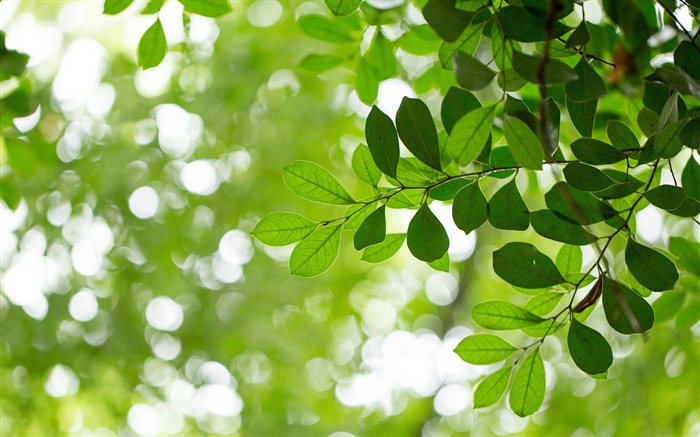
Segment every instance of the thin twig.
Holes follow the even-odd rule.
[[[690,41],[695,47],[698,52],[700,52],[700,45],[699,47],[694,38],[678,19],[672,11],[660,0],[655,0],[668,14],[682,31],[686,35]],[[697,33],[696,36],[697,38]]]

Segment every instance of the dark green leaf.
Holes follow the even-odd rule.
[[[530,353],[520,366],[515,375],[511,389],[510,396],[510,406],[514,413],[521,417],[526,417],[536,412],[540,407],[544,399],[546,384],[544,365],[542,359],[539,348]]]
[[[546,152],[551,156],[554,154],[558,147],[559,142],[560,126],[561,114],[557,103],[550,97],[543,102],[542,106],[544,113],[544,127],[545,131],[542,134],[542,143]]]
[[[454,66],[456,74],[456,82],[462,87],[469,90],[480,90],[488,86],[493,80],[496,73],[481,62],[472,56],[463,52],[457,52],[454,56]]]
[[[457,355],[463,360],[468,363],[477,365],[492,364],[504,360],[513,354],[517,349],[501,338],[497,336],[489,334],[470,335],[463,339],[454,350]]]
[[[354,248],[359,251],[369,246],[381,243],[386,237],[386,206],[381,206],[370,214],[359,227],[354,236]]]
[[[497,11],[498,19],[506,37],[517,41],[530,42],[545,41],[544,18],[541,16],[535,15],[531,13],[525,7],[511,6],[507,6]],[[551,38],[556,38],[561,36],[571,30],[571,29],[556,20],[550,33]]]
[[[408,248],[417,259],[427,262],[431,262],[439,259],[446,253],[449,246],[449,240],[446,232],[442,224],[432,212],[427,204],[423,204],[416,213],[409,224],[407,235]]]
[[[431,198],[438,200],[445,201],[449,201],[454,199],[456,194],[463,188],[473,182],[473,180],[459,178],[461,179],[454,179],[447,182],[441,184],[431,189],[429,193]]]
[[[434,169],[441,170],[440,154],[437,131],[428,107],[421,100],[404,97],[397,112],[396,119],[396,126],[399,136],[404,144],[413,155],[421,161]]]
[[[285,212],[275,212],[264,217],[256,226],[250,234],[263,243],[272,246],[282,246],[296,242],[302,239],[312,232],[318,224],[309,220],[298,214]]]
[[[399,145],[397,132],[392,120],[377,107],[373,106],[366,122],[365,131],[368,146],[375,163],[382,172],[387,175],[396,178],[399,158]]]
[[[657,132],[659,132],[666,127],[678,121],[679,114],[678,99],[678,93],[672,93],[665,103],[659,116],[659,120],[657,128]]]
[[[683,188],[671,185],[661,185],[642,194],[652,205],[665,210],[672,210],[680,207],[683,202],[687,197]]]
[[[605,276],[603,282],[603,305],[605,314],[608,322],[613,329],[623,334],[643,333],[650,329],[654,323],[654,312],[651,306],[638,294],[623,284],[615,281]]]
[[[596,165],[611,164],[618,162],[626,158],[626,154],[618,149],[604,142],[590,138],[581,138],[571,143],[571,149],[574,155],[583,162]]]
[[[627,244],[625,251],[625,260],[629,270],[637,281],[643,286],[653,291],[659,291],[672,290],[678,278],[678,273],[674,264],[666,256],[655,250],[642,245],[629,238]]]
[[[495,106],[483,108],[479,108],[469,112],[457,121],[447,142],[446,147],[449,154],[459,165],[464,166],[469,164],[477,158],[486,144],[490,134],[493,121],[495,114]]]
[[[214,18],[222,16],[231,11],[231,9],[228,0],[179,0],[182,5],[183,3],[184,9],[188,12],[204,16]]]
[[[678,264],[681,268],[695,276],[700,278],[700,244],[681,237],[670,237],[669,244],[669,249],[671,253],[678,257]]]
[[[560,272],[561,272],[565,275],[575,274],[580,272],[582,267],[582,251],[579,246],[568,245],[564,245],[559,251],[556,257],[556,266]]]
[[[519,242],[512,242],[507,244],[502,248],[495,251],[493,255],[493,268],[497,275],[512,285],[528,289],[548,287],[566,282],[550,258],[540,252],[531,244]]]
[[[693,149],[700,149],[700,116],[692,119],[685,125],[681,131],[680,136],[680,140],[684,145]]]
[[[117,14],[126,9],[134,0],[104,0],[104,7],[103,12],[104,14],[113,15]]]
[[[549,239],[579,246],[587,245],[597,240],[597,237],[587,232],[583,227],[576,223],[565,218],[559,216],[550,210],[545,209],[531,213],[531,223],[534,230],[540,235]]]
[[[669,320],[678,313],[684,301],[685,293],[681,291],[676,292],[667,292],[662,295],[651,304],[654,312],[654,318],[655,322],[660,323]]]
[[[322,167],[312,162],[306,161],[297,161],[283,168],[283,175],[284,181],[288,188],[294,193],[303,198],[321,203],[341,205],[355,203],[355,201],[347,192],[332,174]]]
[[[590,40],[590,34],[586,25],[586,21],[584,19],[579,25],[572,33],[567,40],[565,46],[567,48],[584,45]]]
[[[310,54],[303,59],[300,63],[301,68],[313,73],[319,73],[327,71],[339,65],[344,60],[341,56],[333,54]]]
[[[428,23],[440,37],[449,42],[456,41],[471,21],[473,14],[455,8],[455,0],[429,0],[423,9],[423,16]]]
[[[514,179],[513,179],[497,191],[488,202],[488,220],[496,229],[513,230],[524,230],[529,227],[530,219],[530,215],[527,206],[523,200]]]
[[[687,195],[700,201],[700,166],[692,155],[691,155],[682,173],[681,181]]]
[[[167,44],[164,32],[160,20],[156,19],[154,23],[143,35],[140,40],[138,48],[138,53],[139,65],[144,69],[152,68],[160,64],[164,58],[167,50]]]
[[[299,242],[291,254],[289,263],[290,267],[290,272],[295,275],[306,277],[311,277],[316,276],[322,273],[330,267],[337,257],[342,226],[326,226],[318,229]]]
[[[613,146],[621,150],[626,150],[639,148],[639,141],[636,136],[626,124],[616,120],[612,120],[608,122],[607,133],[609,139]]]
[[[464,115],[473,110],[481,107],[479,100],[470,92],[457,87],[451,87],[443,99],[441,109],[441,118],[446,131],[450,135],[454,126]]]
[[[358,9],[362,2],[362,0],[325,0],[327,7],[337,16],[346,16],[351,14]]]
[[[668,211],[670,213],[682,217],[694,217],[700,214],[700,201],[690,198],[685,198],[679,207]]]
[[[487,201],[480,189],[477,181],[474,181],[460,190],[455,196],[452,211],[453,219],[457,227],[462,230],[467,234],[481,226],[487,220],[488,212],[488,206]]]
[[[374,263],[378,263],[384,261],[394,255],[401,247],[406,238],[406,234],[402,233],[397,234],[387,234],[383,242],[379,244],[367,247],[364,251],[361,259],[367,262]]]
[[[500,330],[509,330],[520,329],[540,323],[543,319],[520,307],[506,301],[488,301],[476,305],[472,312],[472,317],[474,322],[487,329]]]
[[[662,158],[671,158],[680,152],[683,146],[680,136],[680,134],[687,121],[686,119],[683,119],[667,126],[658,134],[654,143],[654,150],[657,155]]]
[[[515,159],[522,167],[537,170],[542,170],[542,161],[545,157],[539,140],[535,134],[528,126],[525,122],[518,118],[510,116],[506,116],[504,126],[506,140],[512,154]]]
[[[484,379],[477,387],[474,393],[474,408],[483,408],[494,404],[500,400],[506,390],[513,368],[512,366],[508,366],[501,369]]]
[[[628,173],[610,169],[604,169],[603,174],[611,179],[616,183],[608,188],[594,193],[595,196],[604,199],[615,199],[625,197],[637,191],[644,183]]]
[[[565,89],[567,98],[576,102],[582,102],[599,99],[607,94],[607,89],[602,79],[594,69],[588,63],[585,58],[581,58],[574,70],[578,76],[578,79],[566,83]]]
[[[518,51],[514,51],[513,56],[513,67],[518,74],[529,82],[536,83],[540,83],[544,79],[544,83],[548,85],[557,84],[562,84],[576,80],[578,77],[577,73],[570,67],[564,63],[555,59],[549,59],[544,70],[544,78],[539,77],[539,70],[542,60],[542,56],[533,56],[524,54]]]
[[[446,69],[453,69],[453,58],[456,53],[461,52],[471,56],[473,55],[477,48],[480,40],[483,28],[483,24],[469,26],[457,40],[453,42],[443,42],[440,46],[438,54],[441,66]]]
[[[584,137],[591,137],[593,132],[597,105],[597,100],[592,100],[584,102],[574,102],[567,98],[566,103],[569,116],[577,131]]]
[[[377,204],[374,202],[369,204],[359,203],[354,204],[348,207],[344,213],[344,217],[349,217],[343,225],[343,230],[357,230],[367,217],[372,214],[372,212],[376,210]]]
[[[597,199],[591,194],[579,190],[564,182],[558,182],[545,196],[546,204],[548,208],[561,215],[575,221],[580,224],[586,225],[606,220],[616,216],[619,213],[607,203]]]
[[[355,40],[352,35],[349,29],[325,17],[318,15],[305,15],[298,19],[298,23],[303,32],[315,39],[328,42],[341,43],[351,42]]]
[[[700,54],[695,46],[689,41],[682,41],[678,46],[674,52],[674,59],[675,65],[683,70],[692,78],[697,81],[700,81]]]
[[[586,373],[594,375],[606,372],[612,363],[613,359],[612,350],[609,344],[600,333],[584,325],[575,318],[572,318],[569,330],[567,341],[570,354],[573,360],[578,367]]]
[[[568,183],[575,188],[584,191],[598,191],[603,190],[615,184],[615,182],[598,168],[584,164],[578,163],[570,163],[563,170],[564,175]]]
[[[372,186],[376,187],[380,180],[381,176],[381,172],[373,161],[371,153],[368,147],[364,145],[359,145],[354,151],[352,159],[352,167],[353,169],[360,179]]]

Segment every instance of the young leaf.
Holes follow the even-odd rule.
[[[550,258],[540,252],[531,244],[519,242],[512,242],[507,244],[502,248],[495,251],[493,255],[493,267],[496,274],[507,282],[518,287],[531,289],[548,287],[566,282]]]
[[[455,195],[452,210],[453,219],[457,227],[462,230],[467,234],[481,226],[488,219],[488,204],[486,199],[480,189],[476,180],[463,188]]]
[[[134,0],[104,0],[104,4],[103,13],[109,15],[114,15],[126,9]]]
[[[339,16],[346,16],[352,14],[361,4],[363,0],[325,0],[327,7],[332,11],[334,15]]]
[[[381,30],[378,30],[369,48],[366,53],[365,58],[366,62],[374,69],[377,80],[385,80],[390,78],[395,74],[397,61],[395,56],[393,43],[388,40],[384,35]]]
[[[683,186],[687,195],[700,201],[700,166],[692,155],[691,155],[682,173],[681,180]]]
[[[680,207],[683,202],[686,198],[685,190],[683,188],[672,185],[661,185],[642,194],[651,204],[661,209],[667,210],[669,211]]]
[[[513,354],[517,349],[500,337],[489,334],[481,334],[477,335],[472,335],[464,338],[454,350],[456,354],[466,362],[472,364],[479,365],[492,364],[504,360]]]
[[[167,50],[167,44],[164,32],[160,20],[156,19],[155,23],[142,35],[138,48],[138,53],[139,65],[144,69],[152,68],[160,64],[164,58]]]
[[[425,202],[418,210],[410,222],[408,228],[407,237],[409,250],[418,259],[427,262],[431,262],[439,259],[446,253],[449,246],[449,240],[446,232],[442,224],[432,212]]]
[[[294,193],[303,198],[321,203],[341,205],[355,203],[355,201],[331,173],[319,165],[308,161],[297,161],[283,168],[283,179],[288,188]]]
[[[368,105],[372,104],[377,99],[379,83],[380,82],[375,69],[368,61],[365,57],[359,57],[357,65],[356,90],[359,98],[362,102]]]
[[[359,145],[355,150],[352,157],[352,168],[360,179],[372,186],[376,187],[380,180],[381,176],[381,172],[374,162],[370,151],[368,147],[364,145]]]
[[[625,251],[625,260],[629,270],[637,281],[643,286],[653,291],[659,291],[672,290],[679,276],[675,266],[666,256],[655,250],[638,243],[630,238],[627,243]]]
[[[504,126],[505,136],[512,154],[515,159],[522,167],[537,170],[542,170],[542,161],[545,157],[539,140],[535,134],[528,126],[525,122],[518,118],[511,116],[506,116]]]
[[[582,251],[579,246],[568,245],[564,245],[559,251],[556,257],[556,266],[560,272],[561,272],[565,275],[575,274],[580,272],[582,267]]]
[[[231,11],[231,9],[228,0],[179,0],[181,4],[183,4],[185,11],[208,17],[217,18]]]
[[[359,251],[369,246],[381,243],[386,238],[386,218],[385,214],[386,210],[386,206],[381,206],[370,214],[359,227],[354,236],[354,248]]]
[[[488,86],[493,80],[497,73],[472,56],[463,52],[456,52],[453,58],[456,80],[459,85],[464,88],[470,90],[480,90]]]
[[[372,263],[378,263],[386,260],[395,254],[401,247],[406,238],[406,234],[402,233],[396,234],[387,234],[386,237],[382,243],[367,247],[364,251],[361,260]]]
[[[588,374],[594,375],[603,373],[607,371],[613,361],[612,349],[604,337],[598,332],[584,325],[575,318],[572,317],[567,340],[570,354],[574,362],[580,369]]]
[[[571,143],[571,149],[574,155],[583,162],[596,165],[611,164],[618,162],[626,158],[626,154],[618,149],[604,142],[590,138],[581,138]]]
[[[570,163],[563,170],[563,172],[567,182],[573,187],[583,191],[600,191],[610,187],[616,183],[613,180],[600,170],[595,167],[580,163]]]
[[[650,329],[654,323],[654,312],[651,306],[638,294],[626,286],[607,277],[603,278],[603,305],[606,318],[611,327],[622,334],[627,334],[642,333]]]
[[[682,291],[677,292],[669,292],[665,293],[653,302],[651,306],[654,312],[654,321],[658,323],[664,322],[669,320],[678,313],[683,304],[686,293]]]
[[[692,241],[679,237],[670,237],[669,242],[669,249],[671,253],[677,257],[679,266],[695,276],[700,277],[700,243]]]
[[[527,207],[522,198],[514,179],[513,179],[497,191],[488,202],[488,220],[496,229],[513,230],[525,230],[529,227],[530,221],[530,214]]]
[[[657,135],[654,144],[654,151],[659,157],[668,159],[673,157],[679,153],[683,146],[681,141],[680,134],[687,121],[686,119],[683,119],[667,126]]]
[[[338,55],[332,54],[311,54],[302,59],[299,65],[304,69],[312,73],[319,73],[327,71],[337,66],[342,62],[344,58]]]
[[[592,137],[598,100],[591,100],[584,102],[575,102],[568,98],[566,100],[566,104],[569,116],[577,131],[584,137]]]
[[[607,129],[607,135],[612,145],[618,149],[622,150],[639,148],[639,141],[636,136],[626,124],[616,120],[612,120],[608,122]]]
[[[431,167],[437,170],[441,170],[440,154],[437,131],[428,107],[421,100],[404,97],[397,112],[396,119],[396,125],[399,136],[404,144],[413,155],[421,161]]]
[[[540,235],[549,239],[562,242],[573,245],[582,246],[587,245],[599,239],[586,231],[583,227],[576,223],[565,218],[559,216],[550,210],[545,209],[539,211],[531,212],[530,221],[534,230]]]
[[[298,214],[285,212],[275,212],[264,217],[256,226],[250,234],[263,243],[272,246],[284,246],[298,241],[302,239],[312,232],[316,227],[318,223],[309,220]]]
[[[428,265],[432,268],[436,270],[449,273],[450,269],[451,262],[448,251],[441,258],[435,261],[429,262]]]
[[[353,42],[354,38],[347,28],[323,16],[310,14],[311,15],[305,15],[298,19],[298,23],[302,31],[312,38],[323,41],[335,43],[342,43]],[[198,0],[192,0],[194,3]]]
[[[482,34],[483,24],[476,24],[468,27],[456,41],[452,42],[444,41],[440,46],[438,53],[441,66],[446,69],[451,69],[453,66],[453,58],[456,53],[461,52],[471,56],[473,55],[477,48]]]
[[[687,329],[693,326],[700,321],[700,301],[697,301],[687,306],[679,315],[676,320],[676,329],[682,330],[683,329]]]
[[[479,100],[470,92],[457,87],[451,87],[443,99],[441,107],[441,118],[446,131],[450,134],[455,124],[466,114],[473,110],[481,107]]]
[[[390,118],[374,105],[366,121],[365,131],[368,146],[374,161],[379,169],[386,175],[396,178],[399,158],[399,149],[398,136],[394,124]]]
[[[506,301],[488,301],[476,305],[472,312],[472,317],[474,322],[487,329],[500,330],[510,330],[519,329],[535,325],[543,321],[543,319],[524,309]]]
[[[544,399],[546,384],[544,365],[542,359],[539,347],[536,350],[530,353],[520,366],[515,375],[511,389],[510,396],[510,406],[514,413],[521,417],[526,417],[536,412],[540,407]]]
[[[483,408],[494,404],[500,400],[506,390],[513,368],[513,366],[507,366],[490,375],[481,382],[477,387],[474,393],[474,408]]]
[[[574,70],[578,76],[578,79],[566,83],[565,87],[566,97],[575,102],[582,102],[599,99],[607,94],[607,89],[602,79],[583,56],[574,68]]]
[[[370,214],[376,210],[377,204],[374,202],[369,204],[359,203],[353,204],[348,207],[344,213],[344,217],[349,217],[343,225],[343,230],[357,230]]]
[[[469,112],[457,121],[447,142],[446,146],[448,154],[461,166],[465,166],[469,164],[477,158],[486,144],[490,134],[493,121],[495,114],[495,106],[483,108],[479,108]]]
[[[552,292],[545,292],[535,296],[526,303],[523,308],[540,317],[544,317],[556,308],[561,299],[564,295],[564,293]]]
[[[311,277],[319,275],[329,268],[336,259],[338,252],[342,226],[326,226],[318,229],[299,242],[291,254],[289,264],[291,273],[295,275],[306,277]]]

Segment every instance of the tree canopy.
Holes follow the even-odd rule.
[[[274,1],[107,0],[93,3],[1,2],[0,43],[2,297],[2,430],[9,434],[83,433],[297,435],[343,432],[359,435],[539,434],[692,434],[698,432],[700,304],[700,46],[700,3],[692,0],[459,0],[280,2]]]

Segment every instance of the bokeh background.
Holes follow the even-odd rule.
[[[281,168],[297,159],[316,161],[338,176],[351,193],[368,194],[348,168],[352,152],[363,140],[364,119],[369,110],[354,93],[354,70],[342,67],[317,76],[297,67],[304,55],[331,49],[301,33],[295,19],[307,13],[330,14],[322,2],[260,0],[232,3],[234,11],[218,20],[192,15],[183,20],[182,5],[168,0],[159,14],[171,49],[161,66],[145,71],[136,66],[136,46],[154,18],[138,14],[145,2],[137,1],[119,16],[102,16],[102,1],[1,1],[0,24],[8,48],[30,55],[27,79],[40,106],[32,115],[12,120],[3,114],[3,128],[14,125],[36,148],[23,175],[2,164],[3,189],[15,189],[22,196],[16,208],[0,201],[1,427],[2,436],[29,435],[365,435],[698,435],[700,431],[700,328],[659,320],[646,340],[639,335],[627,338],[606,329],[601,310],[593,313],[590,323],[609,338],[616,358],[607,380],[593,380],[573,366],[560,334],[543,345],[548,389],[542,411],[527,419],[518,418],[501,402],[485,411],[471,408],[473,387],[496,367],[466,365],[451,351],[473,328],[469,308],[486,299],[528,300],[493,275],[490,264],[492,250],[517,235],[485,226],[469,236],[450,228],[452,271],[439,272],[412,258],[405,247],[391,261],[378,265],[363,263],[346,233],[338,260],[328,272],[312,280],[290,276],[287,263],[292,247],[266,248],[247,235],[262,216],[274,211],[293,211],[318,220],[338,217],[344,210],[303,201],[285,190]],[[403,95],[416,96],[415,80],[436,63],[436,40],[427,35],[425,57],[398,51],[401,74],[380,84],[378,105],[393,116]],[[671,224],[650,206],[638,216],[638,234],[649,242],[668,240]],[[440,74],[432,82],[422,81],[419,94],[433,108],[440,106]],[[392,210],[388,231],[403,232],[411,216]],[[405,21],[419,23],[422,17],[414,6],[405,6]],[[450,207],[433,204],[434,210],[450,224]],[[543,243],[532,233],[518,233],[517,238]],[[554,255],[559,246],[550,242],[540,250]],[[509,333],[506,338],[521,342],[523,334]],[[677,226],[673,232],[698,232]]]

